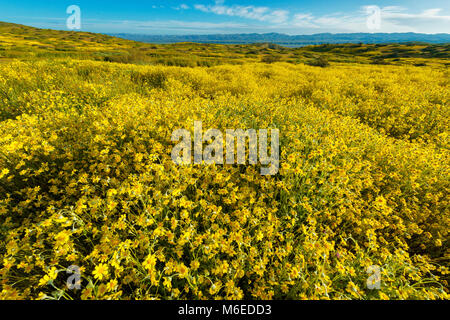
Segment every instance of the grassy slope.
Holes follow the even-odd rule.
[[[126,63],[170,65],[193,67],[194,66],[209,66],[223,64],[241,64],[245,62],[256,62],[263,61],[267,62],[282,61],[295,64],[302,63],[314,63],[320,56],[330,61],[342,63],[348,62],[382,64],[413,64],[418,65],[427,64],[448,66],[450,62],[450,45],[433,45],[419,44],[399,45],[395,44],[383,45],[367,45],[353,44],[309,46],[301,48],[287,48],[272,44],[232,45],[181,43],[176,44],[160,45],[136,42],[94,33],[66,31],[47,30],[9,23],[0,22],[0,61],[13,58],[26,59],[68,57],[83,59]]]

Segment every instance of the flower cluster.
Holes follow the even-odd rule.
[[[448,119],[448,77],[439,69],[425,68],[411,72],[411,67],[345,65],[321,69],[302,65],[294,66],[281,63],[189,68],[127,65],[66,59],[53,61],[13,62],[0,67],[0,299],[405,299],[448,299],[449,186]],[[280,133],[280,170],[275,176],[261,176],[259,165],[198,165],[178,166],[171,160],[172,132],[179,128],[191,128],[194,121],[202,121],[204,126],[224,131],[228,128],[278,128]],[[80,266],[81,290],[67,288],[67,268],[72,265]],[[367,288],[368,269],[379,265],[381,284],[379,291]]]

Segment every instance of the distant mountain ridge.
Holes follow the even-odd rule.
[[[445,33],[437,34],[403,33],[345,33],[337,34],[325,33],[310,35],[291,35],[276,33],[269,33],[261,34],[257,33],[243,34],[222,34],[200,35],[154,35],[132,34],[121,33],[119,34],[109,34],[113,36],[136,41],[152,43],[168,43],[189,42],[206,43],[229,44],[245,44],[267,42],[293,47],[310,45],[325,44],[352,43],[377,44],[382,43],[401,43],[412,42],[437,43],[443,44],[450,43],[450,34]]]

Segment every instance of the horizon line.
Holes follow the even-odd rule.
[[[263,35],[274,34],[287,36],[291,37],[300,36],[330,35],[354,35],[358,34],[373,35],[389,34],[387,35],[404,34],[427,35],[429,36],[438,35],[450,35],[450,33],[443,32],[439,33],[430,33],[408,32],[341,32],[337,33],[325,32],[310,34],[292,34],[276,32],[258,33],[259,32],[237,33],[209,33],[195,34],[191,33],[181,34],[152,34],[148,33],[112,32],[98,32],[83,30],[71,30],[55,28],[47,28],[37,27],[30,25],[19,23],[4,21],[0,21],[0,23],[5,23],[32,28],[43,30],[48,30],[70,32],[80,32],[97,34],[110,35],[131,35],[154,36],[171,36],[175,37],[190,36],[201,36],[224,35]]]

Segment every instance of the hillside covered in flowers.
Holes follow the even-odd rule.
[[[258,53],[246,58],[245,46],[163,45],[145,50],[166,50],[165,62],[98,59],[104,53],[80,51],[80,56],[55,55],[40,44],[38,28],[22,42],[0,37],[0,176],[0,299],[449,299],[449,135],[449,56],[432,57],[420,47],[397,46],[417,52],[415,56],[375,59],[350,51],[351,62],[323,46],[298,49],[265,48],[278,59],[261,59]],[[205,128],[278,128],[280,132],[280,171],[274,176],[260,176],[259,165],[200,165],[178,166],[171,160],[171,133],[178,128],[192,129],[196,120],[201,120]],[[178,54],[188,46],[225,59],[216,65],[170,65],[170,52],[179,46]],[[80,289],[67,288],[68,267],[79,266],[81,281]],[[370,267],[379,266],[381,283],[380,290],[369,289]],[[132,45],[129,41],[100,38],[97,46]],[[239,55],[240,63],[229,63],[225,49]],[[375,46],[373,50],[394,50]],[[334,50],[355,50],[350,47],[338,48]]]

